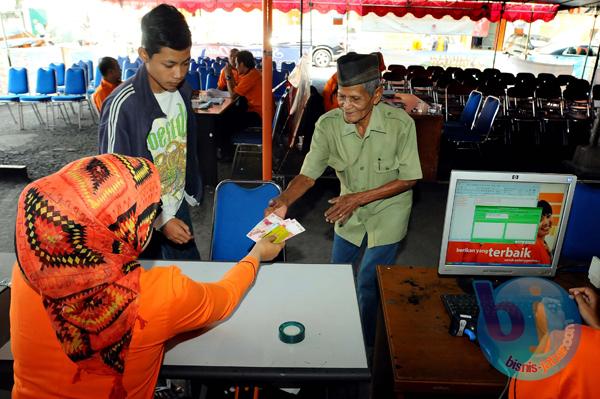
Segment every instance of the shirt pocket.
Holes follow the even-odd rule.
[[[327,162],[330,167],[334,169],[342,185],[347,187],[347,179],[348,167],[347,163],[339,158],[331,155]]]
[[[378,157],[375,161],[373,169],[375,171],[374,176],[374,186],[377,187],[390,182],[398,178],[399,174],[400,160],[395,156],[391,157]]]

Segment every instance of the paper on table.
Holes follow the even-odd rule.
[[[207,93],[209,97],[220,98],[230,98],[230,93],[227,91],[223,91],[216,89],[209,89],[208,88]]]

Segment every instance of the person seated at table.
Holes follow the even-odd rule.
[[[262,126],[262,73],[255,68],[255,62],[254,57],[251,52],[244,50],[238,53],[235,58],[235,67],[238,72],[238,82],[234,78],[233,67],[230,63],[225,66],[225,78],[227,82],[227,88],[233,101],[234,100],[243,98],[242,102],[244,105],[238,107],[239,112],[238,127],[242,128],[250,126]]]
[[[417,147],[415,123],[406,112],[383,103],[379,60],[376,55],[348,53],[337,60],[337,71],[339,86],[337,96],[340,107],[324,114],[317,121],[309,151],[305,158],[299,175],[295,176],[284,192],[270,202],[265,214],[274,213],[284,218],[288,208],[312,187],[329,165],[335,170],[341,186],[340,196],[330,199],[331,206],[324,214],[325,221],[335,225],[331,263],[353,263],[357,270],[357,282],[358,300],[366,345],[372,349],[374,343],[378,296],[376,266],[394,264],[401,239],[405,238],[412,205],[412,188],[422,176]]]
[[[98,64],[98,68],[102,76],[100,84],[92,96],[95,105],[98,111],[100,111],[105,100],[120,83],[121,85],[121,68],[119,65],[117,60],[111,57],[103,57]]]
[[[322,92],[324,107],[326,112],[339,107],[337,97],[338,85],[337,72],[335,72],[326,83]],[[375,52],[371,54],[377,55],[379,60],[379,71],[382,72],[386,70],[386,68],[382,53],[380,52]]]
[[[600,356],[600,299],[597,291],[589,287],[581,287],[568,290],[577,303],[582,319],[587,325],[577,326],[580,330],[576,351],[573,356],[560,371],[547,378],[531,381],[512,378],[509,387],[509,399],[572,399],[579,398],[583,399],[600,397],[600,386],[596,380]]]
[[[238,79],[238,72],[235,67],[235,61],[236,57],[239,52],[238,48],[232,48],[229,53],[229,56],[227,62],[231,67],[231,72],[230,70],[232,80],[237,83]],[[219,90],[227,91],[226,68],[221,69],[221,70],[217,85]]]
[[[14,359],[14,377],[13,398],[152,398],[165,350],[165,342],[180,333],[211,325],[230,316],[256,278],[260,262],[274,259],[284,246],[265,239],[259,241],[242,260],[226,272],[220,281],[208,283],[197,282],[184,275],[177,266],[142,268],[136,259],[152,235],[152,225],[159,210],[161,185],[157,168],[148,159],[106,154],[74,161],[53,174],[33,182],[24,189],[18,201],[15,242],[17,260],[12,273],[10,320],[11,349]]]
[[[100,115],[99,132],[99,153],[117,153],[133,156],[141,156],[154,162],[160,172],[162,191],[162,211],[155,223],[156,233],[143,257],[157,259],[199,260],[200,256],[195,242],[188,204],[196,207],[202,199],[202,183],[199,171],[196,118],[191,106],[192,88],[184,81],[189,68],[192,40],[190,30],[183,15],[173,6],[161,4],[145,14],[141,21],[142,43],[138,53],[144,65],[140,67],[134,77],[120,86],[107,98]]]

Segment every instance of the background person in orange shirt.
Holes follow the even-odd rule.
[[[103,77],[100,84],[97,88],[93,95],[93,101],[98,111],[100,111],[105,99],[121,82],[121,76],[122,72],[117,60],[111,57],[103,57],[100,61],[98,67],[100,72]]]
[[[230,269],[219,281],[212,283],[196,282],[185,276],[176,265],[143,270],[136,259],[149,241],[160,201],[161,185],[156,167],[147,159],[111,154],[104,154],[74,161],[56,173],[38,180],[25,187],[18,202],[15,242],[17,261],[13,268],[10,315],[11,350],[14,358],[14,383],[12,398],[152,398],[165,350],[165,342],[180,333],[197,329],[227,318],[236,308],[255,278],[261,261],[273,259],[284,246],[264,239],[258,242],[244,259]]]
[[[225,77],[227,81],[227,88],[233,100],[243,97],[247,105],[246,113],[242,116],[244,126],[262,126],[262,73],[255,68],[255,62],[254,57],[250,51],[239,51],[235,59],[235,63],[239,78],[237,82],[233,79],[233,68],[230,64],[225,67]],[[240,102],[242,109],[244,107]]]
[[[232,66],[231,69],[231,76],[233,81],[237,83],[238,79],[238,70],[234,67],[236,57],[239,52],[238,48],[234,48],[230,50],[228,60],[228,64]],[[226,68],[221,69],[221,70],[217,85],[219,90],[227,91]]]
[[[218,150],[217,157],[221,159],[230,159],[233,155],[233,147],[230,141],[231,134],[241,131],[249,127],[258,127],[262,126],[262,73],[255,68],[255,59],[251,52],[244,50],[239,52],[235,58],[235,66],[238,72],[238,80],[236,81],[233,74],[233,66],[228,63],[224,69],[227,85],[227,89],[233,101],[235,101],[235,106],[230,107],[223,118],[229,126],[223,130],[229,133],[218,135]]]

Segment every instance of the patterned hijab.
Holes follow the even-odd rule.
[[[125,356],[131,340],[134,324],[138,316],[138,304],[140,269],[136,260],[147,241],[157,212],[160,196],[160,181],[154,165],[145,159],[106,154],[78,160],[69,164],[58,172],[29,184],[20,195],[16,223],[16,250],[19,266],[28,282],[41,296],[50,321],[64,352],[80,368],[73,381],[78,379],[79,371],[115,376],[111,398],[117,398],[126,396],[122,383]]]

